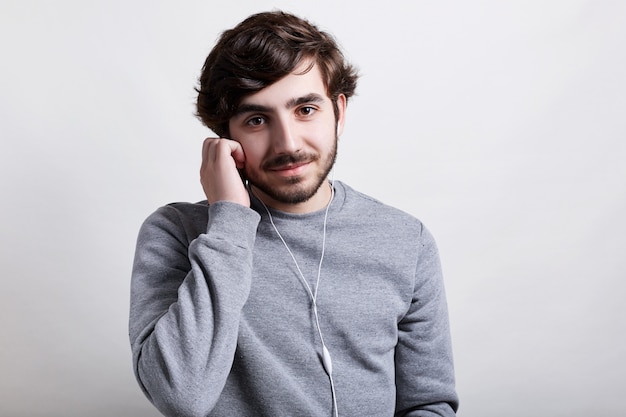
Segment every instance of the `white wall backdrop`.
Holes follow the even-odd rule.
[[[609,0],[349,2],[248,1],[4,0],[0,6],[0,188],[1,203],[0,359],[0,415],[10,417],[157,416],[133,380],[127,329],[130,270],[138,226],[149,213],[166,202],[203,199],[198,176],[202,138],[211,134],[193,117],[194,87],[203,61],[219,33],[254,12],[277,8],[302,14],[334,34],[363,75],[357,96],[349,106],[348,125],[342,138],[336,177],[423,220],[438,238],[449,299],[462,417],[621,416],[626,385],[626,162],[626,2]]]

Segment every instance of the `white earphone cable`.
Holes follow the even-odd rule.
[[[303,274],[293,253],[278,230],[273,220],[270,210],[262,200],[255,196],[261,203],[267,212],[271,225],[290,255],[298,271],[298,277],[306,289],[311,299],[313,311],[315,319],[316,328],[322,345],[322,359],[324,367],[329,377],[333,404],[334,417],[338,417],[337,401],[336,397],[335,386],[332,374],[332,360],[329,352],[325,344],[320,325],[317,307],[317,297],[326,245],[326,228],[329,209],[335,195],[334,186],[334,170],[333,170],[331,182],[331,197],[326,207],[323,224],[323,233],[321,254],[318,269],[317,277],[314,291],[312,291],[310,286]],[[251,187],[249,187],[250,194],[253,194]]]

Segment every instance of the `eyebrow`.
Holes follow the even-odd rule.
[[[237,116],[246,113],[251,113],[258,112],[265,113],[273,111],[273,107],[258,104],[250,103],[244,103],[239,105],[233,116]],[[290,99],[285,105],[286,108],[293,108],[303,104],[310,103],[320,103],[324,101],[324,98],[318,94],[312,93],[307,95],[300,97]]]
[[[286,108],[291,108],[296,107],[303,104],[310,103],[320,103],[324,101],[324,98],[318,94],[312,93],[305,96],[289,100],[286,104]]]

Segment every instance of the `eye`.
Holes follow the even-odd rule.
[[[310,116],[314,114],[316,110],[317,109],[311,106],[303,106],[298,109],[299,114],[303,116]]]
[[[264,117],[260,116],[256,116],[249,118],[246,122],[247,125],[254,126],[259,126],[265,124],[266,121]]]

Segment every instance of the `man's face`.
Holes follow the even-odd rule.
[[[321,187],[334,163],[336,155],[337,138],[343,128],[346,99],[341,95],[337,101],[338,113],[336,118],[332,101],[327,95],[320,71],[315,64],[308,72],[302,73],[309,65],[308,61],[303,63],[291,74],[258,92],[244,98],[240,104],[236,113],[229,121],[230,138],[240,142],[245,154],[244,173],[250,183],[265,202],[276,208],[290,211],[296,206],[303,210],[320,208],[327,203],[330,191],[328,187]]]

